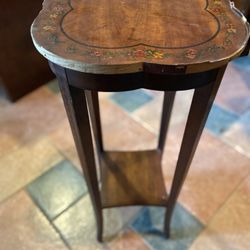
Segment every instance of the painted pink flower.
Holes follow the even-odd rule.
[[[192,59],[196,58],[197,54],[197,50],[193,49],[188,49],[185,54],[185,57],[191,59]]]
[[[221,8],[217,7],[216,7],[212,9],[213,12],[219,14],[220,15],[224,14],[223,10]]]
[[[145,56],[145,52],[142,50],[136,50],[135,52],[134,50],[134,55],[137,57],[144,57]]]
[[[59,12],[63,11],[65,9],[61,6],[57,6],[53,8],[54,11]]]
[[[57,14],[58,15],[60,15],[64,13],[64,8],[61,6],[57,6],[53,8],[53,12]]]
[[[95,56],[100,57],[101,55],[101,53],[99,51],[95,51],[94,54]]]

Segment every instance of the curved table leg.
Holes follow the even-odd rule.
[[[173,181],[167,205],[167,209],[165,217],[165,224],[164,226],[166,237],[170,237],[170,226],[172,214],[179,194],[192,160],[205,124],[217,92],[224,73],[226,67],[222,67],[222,68],[218,70],[218,74],[215,81],[209,84],[199,88],[195,90],[186,126],[177,163]]]
[[[88,188],[94,209],[97,226],[97,237],[99,241],[102,241],[103,225],[103,220],[101,202],[100,194],[99,190],[94,152],[90,122],[87,103],[86,98],[86,93],[82,90],[77,88],[70,85],[69,84],[65,69],[62,68],[55,65],[53,65],[56,74],[58,79],[61,92],[64,102],[65,107],[71,127],[76,146],[85,178]]]

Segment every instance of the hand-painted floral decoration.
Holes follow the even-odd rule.
[[[210,0],[207,10],[215,15],[223,26],[225,31],[223,45],[219,45],[215,44],[206,48],[197,49],[193,48],[189,48],[185,50],[181,49],[176,51],[176,53],[168,53],[166,49],[150,49],[145,46],[141,46],[137,50],[136,47],[125,50],[113,49],[107,50],[97,49],[89,47],[84,47],[83,52],[73,46],[66,48],[67,53],[79,53],[82,55],[99,58],[112,58],[119,57],[131,59],[160,59],[165,60],[171,57],[176,58],[184,58],[188,60],[193,60],[197,58],[201,58],[209,54],[214,53],[218,53],[218,51],[225,50],[229,46],[233,44],[233,37],[237,34],[237,30],[235,26],[231,23],[230,17],[228,17],[221,0]],[[42,27],[45,32],[55,32],[48,36],[48,40],[53,42],[51,44],[60,43],[57,35],[55,31],[58,29],[58,20],[64,17],[68,13],[65,7],[65,1],[67,2],[67,6],[70,5],[70,0],[66,1],[67,0],[57,0],[56,6],[52,10],[49,14],[49,19],[46,24]]]

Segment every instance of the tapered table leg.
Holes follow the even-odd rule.
[[[102,242],[103,222],[101,203],[100,194],[98,184],[96,166],[90,123],[86,98],[86,93],[82,90],[72,86],[68,82],[65,69],[58,67],[54,65],[54,69],[58,79],[61,92],[64,102],[65,107],[71,127],[76,146],[85,178],[88,188],[94,209],[97,226],[97,239]]]
[[[158,144],[158,148],[162,154],[164,149],[167,133],[168,129],[172,111],[174,101],[176,92],[174,91],[170,92],[166,91],[164,93],[164,97],[163,104],[161,122],[160,131]]]
[[[172,214],[179,194],[192,160],[208,116],[224,73],[226,67],[224,67],[220,69],[219,68],[217,77],[215,81],[209,84],[199,88],[195,89],[195,90],[187,122],[184,134],[178,159],[170,193],[167,205],[167,209],[165,219],[165,223],[164,227],[166,236],[169,237],[170,235],[170,226]]]
[[[96,91],[85,90],[87,101],[89,109],[89,115],[90,113],[92,127],[96,143],[97,149],[99,154],[102,154],[104,150],[103,147],[102,133],[101,124],[100,112],[99,103],[98,92]]]

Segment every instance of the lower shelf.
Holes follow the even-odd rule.
[[[160,153],[156,150],[147,150],[149,151],[129,152],[105,152],[102,157],[101,162],[101,190],[102,208],[132,205],[149,205],[166,206],[167,202],[167,193],[165,187],[163,175],[162,173]]]

